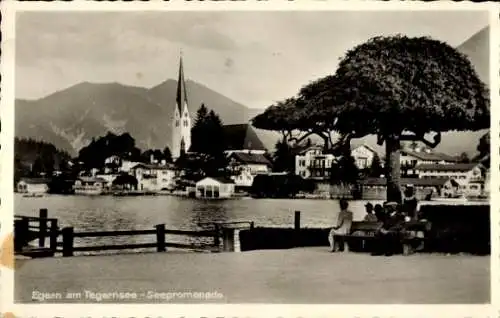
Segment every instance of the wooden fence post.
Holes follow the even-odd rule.
[[[223,251],[228,252],[233,252],[234,250],[235,244],[234,235],[235,229],[231,228],[224,228],[223,231]]]
[[[14,220],[14,251],[17,252],[21,252],[25,243],[26,242],[24,241],[28,239],[29,231],[28,233],[29,227],[28,229],[29,224],[27,219],[22,218],[18,220]]]
[[[219,247],[220,245],[219,228],[218,224],[214,224],[214,245],[215,247]]]
[[[157,252],[164,252],[166,251],[165,234],[165,224],[159,224],[155,226],[156,230],[157,244]]]
[[[38,239],[39,243],[39,247],[45,247],[45,238],[47,234],[47,226],[48,210],[44,208],[39,210],[39,237]]]
[[[55,253],[57,249],[57,239],[59,235],[58,222],[58,220],[57,219],[53,219],[52,221],[51,219],[50,234],[50,249]]]
[[[62,229],[63,245],[63,257],[72,256],[73,256],[73,247],[74,235],[74,231],[73,227],[66,227]]]
[[[300,217],[301,212],[299,211],[295,211],[294,222],[294,228],[296,231],[300,230],[300,221],[301,215]]]

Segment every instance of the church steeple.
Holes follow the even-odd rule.
[[[179,70],[177,88],[177,95],[176,99],[178,110],[179,108],[179,113],[182,113],[182,109],[184,104],[187,104],[187,95],[185,82],[184,75],[183,66],[182,53],[181,53],[179,66]]]
[[[174,111],[172,138],[172,157],[175,159],[180,157],[182,153],[189,151],[191,144],[191,118],[188,107],[187,90],[184,76],[182,52],[181,53],[179,64],[179,68],[176,99],[176,107]]]

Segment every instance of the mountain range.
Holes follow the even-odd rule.
[[[129,132],[135,139],[138,147],[142,149],[162,149],[171,144],[171,126],[176,97],[177,80],[168,79],[156,86],[149,88],[122,85],[118,83],[108,83],[100,84],[84,82],[54,93],[37,100],[15,99],[15,137],[27,137],[51,143],[73,155],[77,154],[79,149],[86,145],[95,137],[101,136],[109,131],[117,133]],[[246,123],[262,110],[249,108],[222,95],[199,83],[188,80],[186,82],[190,111],[193,119],[202,103],[219,114],[224,124],[233,124]],[[457,48],[468,56],[482,80],[489,85],[489,28],[487,27],[474,35]],[[488,130],[482,130],[475,132],[452,132],[443,134],[442,141],[436,150],[453,155],[465,152],[471,156],[475,154],[479,138]],[[255,129],[267,149],[272,151],[279,137],[277,133]],[[377,145],[373,135],[357,140],[353,140],[353,144],[367,144],[383,154],[383,148]]]
[[[145,149],[162,149],[170,145],[171,125],[175,105],[177,81],[173,80],[168,80],[149,89],[140,87],[128,86],[117,83],[98,84],[85,82],[73,86],[37,100],[16,100],[16,122],[15,129],[17,137],[29,137],[52,143],[57,147],[74,155],[82,147],[86,145],[95,137],[101,136],[110,131],[117,134],[127,132],[135,138],[138,147]],[[217,112],[225,124],[245,123],[258,113],[258,110],[252,110],[198,83],[191,81],[186,81],[191,114],[194,118],[197,110],[203,102],[208,108]]]

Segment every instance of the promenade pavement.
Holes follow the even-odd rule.
[[[239,253],[200,253],[178,252],[131,254],[100,256],[83,256],[25,260],[17,260],[15,275],[15,302],[32,302],[34,292],[46,293],[53,292],[63,293],[63,299],[49,302],[92,302],[85,295],[75,300],[64,299],[67,292],[79,293],[90,292],[102,293],[113,292],[131,292],[141,296],[134,302],[151,303],[166,303],[166,300],[151,301],[144,294],[178,292],[216,292],[224,296],[222,299],[202,301],[194,299],[172,299],[169,303],[324,303],[339,304],[354,303],[377,304],[404,303],[422,304],[455,303],[488,303],[490,299],[490,256],[419,254],[408,256],[373,256],[357,253],[329,253],[326,248],[298,248],[287,250],[254,251]]]

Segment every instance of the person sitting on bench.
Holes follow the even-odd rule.
[[[403,204],[402,208],[404,213],[412,219],[415,220],[418,218],[417,211],[418,202],[415,195],[415,191],[413,186],[411,185],[407,185],[405,190],[404,193]]]
[[[375,235],[376,239],[372,255],[381,255],[385,254],[387,256],[393,255],[397,250],[401,234],[402,226],[405,222],[405,217],[401,210],[399,205],[395,202],[390,202],[386,204],[386,209],[388,210],[389,214],[382,227]]]
[[[382,222],[384,222],[385,218],[385,212],[381,204],[376,204],[374,208],[374,213],[377,219],[377,221]]]
[[[370,222],[377,222],[377,218],[375,214],[373,212],[373,206],[372,204],[368,202],[365,206],[366,212],[367,213],[365,216],[363,221]]]
[[[329,234],[330,251],[335,253],[335,235],[346,235],[350,234],[351,227],[353,218],[353,214],[348,208],[349,205],[347,199],[341,199],[339,203],[341,210],[338,215],[337,220],[337,224],[332,229]]]

